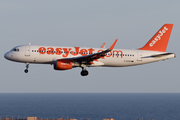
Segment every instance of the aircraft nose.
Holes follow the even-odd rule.
[[[9,52],[8,52],[4,54],[4,58],[8,59],[9,60],[11,56],[10,56]]]

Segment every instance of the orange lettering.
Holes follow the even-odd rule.
[[[45,54],[46,48],[42,47],[41,46],[38,50],[39,53],[41,54]]]
[[[98,50],[98,53],[102,51],[104,50]]]
[[[106,53],[105,56],[107,57],[111,57],[112,53],[113,52],[108,52],[110,53]],[[103,50],[99,50],[98,52],[105,51]],[[108,56],[108,54],[109,54],[109,55]]]
[[[63,49],[59,48],[56,48],[56,55],[61,55],[62,53],[61,49],[62,50]]]
[[[108,52],[110,53],[106,53],[106,57],[110,57],[112,53],[113,52]],[[109,54],[109,55],[108,56],[108,54]]]
[[[87,49],[89,50],[89,54],[90,54],[94,53],[92,52],[96,50],[92,48],[89,48],[91,49]]]
[[[89,52],[85,49],[81,49],[80,52],[81,55],[83,56],[87,55],[87,52]]]
[[[64,57],[67,57],[68,56],[71,49],[70,47],[69,50],[67,48],[63,48],[63,49],[65,53],[66,54],[61,55]]]
[[[49,47],[48,49],[47,47],[47,54],[50,54],[48,55],[52,54],[53,56],[54,52],[54,48]]]
[[[75,52],[73,51],[71,51],[71,53],[73,56],[78,55],[79,51],[79,48],[81,47],[73,47],[75,48]]]
[[[119,50],[120,51],[114,50],[113,51],[113,58],[114,56],[115,51],[117,54],[117,59],[119,55],[119,51],[121,54],[121,59],[123,56],[122,57],[123,53],[123,52]]]

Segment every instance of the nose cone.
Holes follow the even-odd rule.
[[[11,56],[9,52],[8,52],[4,54],[4,58],[8,59],[9,61],[11,57]]]

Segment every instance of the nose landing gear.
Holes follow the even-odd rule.
[[[29,63],[26,63],[26,69],[23,71],[26,73],[28,73]]]

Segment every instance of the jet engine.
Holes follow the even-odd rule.
[[[54,69],[57,70],[66,70],[74,68],[72,67],[77,67],[80,65],[77,63],[73,63],[73,61],[72,60],[60,59],[62,60],[57,60],[54,65]]]

